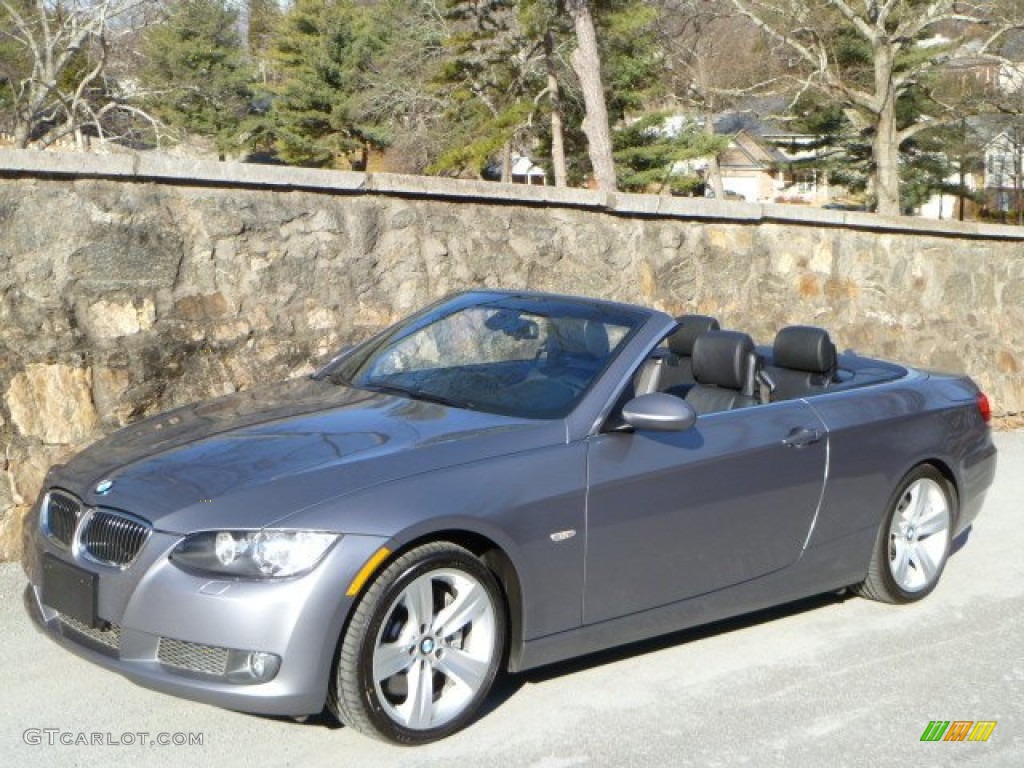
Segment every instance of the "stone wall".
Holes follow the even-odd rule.
[[[674,313],[707,312],[769,344],[776,329],[791,322],[827,325],[843,348],[931,367],[969,372],[991,394],[997,414],[1018,414],[1024,404],[1024,231],[993,226],[883,219],[865,214],[629,195],[610,197],[589,191],[506,187],[494,184],[208,163],[183,163],[146,157],[0,152],[0,558],[17,558],[20,518],[36,495],[47,467],[107,431],[168,407],[307,372],[337,348],[450,291],[479,286],[553,290],[653,304]]]

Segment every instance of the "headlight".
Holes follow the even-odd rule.
[[[334,543],[340,538],[340,534],[306,531],[261,530],[257,531],[214,531],[191,534],[178,544],[170,555],[171,560],[182,568],[217,575],[261,579],[294,576],[308,571],[315,567]]]

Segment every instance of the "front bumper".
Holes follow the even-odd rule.
[[[30,580],[24,594],[25,607],[39,629],[62,646],[85,659],[116,672],[144,687],[234,710],[264,714],[301,716],[322,711],[337,642],[353,599],[345,596],[345,589],[368,558],[385,542],[381,538],[345,535],[311,573],[296,578],[262,582],[221,580],[193,576],[172,565],[167,556],[181,537],[154,532],[138,560],[124,571],[84,562],[54,546],[36,525],[27,538],[24,565]],[[41,602],[42,561],[46,552],[97,574],[97,615],[105,622],[101,628],[89,628]],[[206,656],[228,650],[274,654],[282,660],[275,676],[265,683],[238,683],[210,671]],[[168,663],[168,648],[185,649],[185,662]]]

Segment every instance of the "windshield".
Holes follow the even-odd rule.
[[[336,383],[459,407],[527,418],[561,418],[568,415],[641,321],[625,313],[613,316],[585,304],[512,298],[462,308],[422,318],[360,348],[327,375]]]

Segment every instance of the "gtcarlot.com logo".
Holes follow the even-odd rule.
[[[930,721],[921,737],[920,741],[934,742],[938,741],[959,742],[967,741],[972,742],[981,742],[988,741],[997,724],[997,721]]]
[[[204,734],[200,733],[164,732],[153,733],[144,731],[115,733],[111,732],[81,732],[65,730],[57,728],[29,728],[24,731],[22,737],[25,745],[36,746],[130,746],[136,745],[147,746],[202,746]]]

